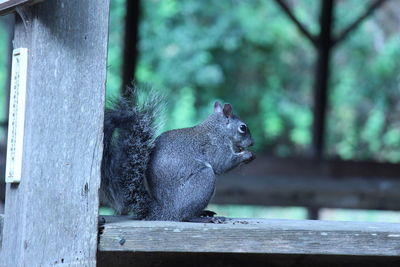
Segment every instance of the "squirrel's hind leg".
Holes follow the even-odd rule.
[[[195,172],[190,173],[183,183],[178,186],[179,190],[176,192],[172,206],[174,206],[178,217],[180,217],[180,221],[186,221],[191,218],[200,217],[203,215],[212,217],[203,217],[205,218],[213,218],[214,212],[208,211],[203,211],[208,204],[213,194],[215,186],[215,175],[212,169],[207,167],[197,169]]]

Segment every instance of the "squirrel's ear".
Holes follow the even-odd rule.
[[[232,105],[228,103],[226,105],[225,103],[223,109],[223,113],[227,118],[228,116],[228,118],[233,116],[233,114]]]
[[[222,107],[221,105],[217,100],[214,105],[214,113],[221,113],[222,111]]]

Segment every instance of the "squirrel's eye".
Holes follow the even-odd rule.
[[[240,125],[238,129],[240,133],[246,133],[247,129],[246,125],[242,124],[243,125]]]

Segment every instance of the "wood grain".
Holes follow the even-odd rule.
[[[22,177],[20,185],[7,184],[5,214],[3,232],[3,243],[0,266],[52,266],[57,264],[68,266],[96,266],[98,195],[102,147],[108,28],[109,0],[90,1],[68,0],[51,0],[23,9],[27,20],[23,22],[17,17],[14,41],[14,48],[27,47],[29,53],[26,115]]]
[[[105,217],[106,223],[102,226],[99,241],[99,251],[166,252],[238,253],[296,254],[313,255],[342,255],[365,256],[400,256],[400,224],[386,223],[370,223],[325,221],[241,219],[232,219],[223,224],[212,224],[147,221],[135,221],[122,217]]]

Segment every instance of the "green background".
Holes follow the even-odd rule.
[[[204,119],[212,110],[212,104],[216,100],[232,103],[235,111],[249,126],[255,140],[255,149],[259,153],[281,157],[306,156],[310,154],[311,147],[312,105],[312,92],[314,77],[315,50],[274,2],[262,0],[222,0],[218,1],[204,0],[150,0],[141,2],[142,7],[138,46],[139,56],[134,82],[140,87],[153,89],[166,96],[165,111],[159,115],[164,124],[163,130],[192,126]],[[366,21],[341,44],[335,48],[333,55],[328,108],[326,155],[331,158],[400,162],[400,121],[398,116],[400,109],[400,20],[396,14],[400,12],[400,1],[392,1]],[[125,8],[125,0],[111,0],[107,83],[107,99],[118,95],[122,85],[121,72]],[[305,217],[305,210],[300,208],[274,209],[212,206],[223,215],[259,217],[271,216],[301,218]],[[335,13],[334,33],[338,33],[362,13],[365,7],[359,0],[338,1]],[[318,26],[319,0],[290,1],[296,15],[312,33],[317,34],[319,30]],[[5,121],[5,89],[7,50],[7,40],[4,25],[0,22],[0,121]],[[370,212],[360,218],[367,220],[398,220],[397,213]],[[337,212],[336,219],[349,218],[358,212],[350,211]],[[321,211],[322,218],[335,218],[331,210]],[[5,132],[0,130],[0,140],[5,141]],[[382,219],[378,213],[387,216]]]

